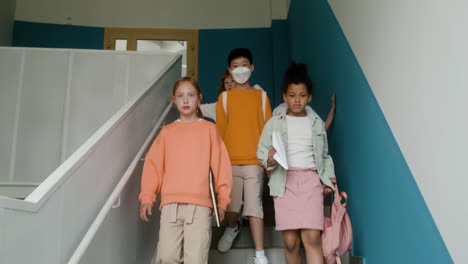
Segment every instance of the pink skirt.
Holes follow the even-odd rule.
[[[285,192],[283,197],[274,197],[274,203],[276,223],[276,231],[305,229],[323,230],[324,224],[323,195],[323,189],[320,178],[315,169],[290,169],[287,173]]]

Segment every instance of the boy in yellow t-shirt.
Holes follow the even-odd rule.
[[[228,69],[235,82],[235,87],[219,96],[216,111],[218,130],[226,145],[232,165],[233,185],[231,196],[231,203],[226,210],[226,221],[228,226],[218,244],[218,251],[227,252],[232,246],[233,241],[240,231],[240,226],[237,222],[238,215],[243,205],[243,216],[249,219],[251,230],[256,252],[254,259],[254,264],[267,264],[268,261],[264,253],[264,240],[263,235],[264,231],[262,197],[264,171],[256,156],[257,147],[262,130],[265,124],[272,115],[270,102],[263,90],[256,89],[250,85],[249,81],[251,74],[254,70],[254,66],[251,52],[244,48],[236,48],[230,52],[227,60],[228,64]]]

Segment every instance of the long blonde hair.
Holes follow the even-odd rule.
[[[202,95],[201,91],[200,86],[197,80],[194,78],[190,76],[185,76],[176,81],[173,87],[173,96],[175,96],[176,91],[179,86],[183,83],[186,82],[188,82],[193,85],[193,86],[196,90],[199,98],[200,100]],[[199,105],[197,105],[196,112],[198,118],[202,118],[204,117]]]

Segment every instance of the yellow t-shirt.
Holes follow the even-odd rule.
[[[260,165],[256,156],[256,151],[260,136],[264,126],[272,115],[270,101],[266,96],[265,119],[263,115],[262,104],[262,90],[256,89],[240,90],[242,89],[232,89],[227,92],[227,117],[224,111],[222,94],[219,96],[216,108],[216,117],[217,115],[216,125],[220,134],[224,141],[229,154],[232,165],[248,165],[255,164]]]

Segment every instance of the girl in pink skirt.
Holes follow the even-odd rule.
[[[308,263],[323,263],[323,255],[321,241],[321,232],[324,226],[323,195],[333,192],[335,181],[335,177],[333,161],[328,153],[327,137],[323,122],[314,111],[306,111],[306,105],[312,100],[313,86],[305,64],[292,63],[286,71],[283,84],[283,97],[288,106],[287,110],[277,116],[272,117],[264,127],[260,140],[257,152],[258,159],[271,173],[269,183],[270,193],[274,198],[274,202],[276,222],[276,230],[282,231],[285,248],[285,257],[288,264],[301,263],[300,247],[301,241],[304,246]]]

